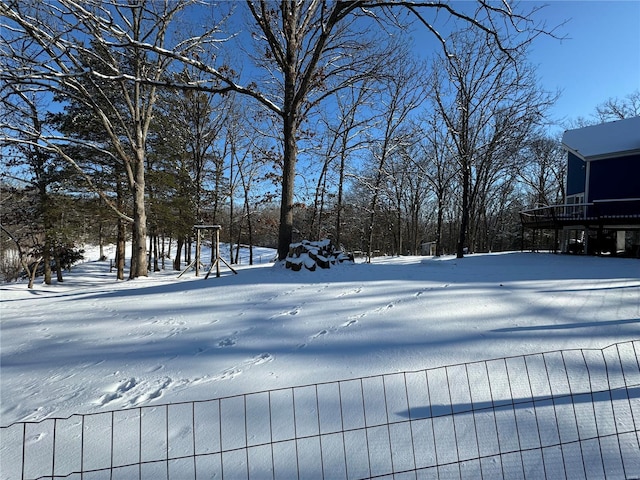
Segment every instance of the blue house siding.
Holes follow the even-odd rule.
[[[554,230],[554,250],[560,244],[562,251],[617,255],[621,253],[640,259],[640,116],[566,131],[561,139],[566,154],[565,204],[532,208],[521,212],[522,227],[533,229],[531,240],[536,245],[536,231]]]
[[[579,194],[585,192],[586,176],[586,163],[581,159],[569,151],[568,154],[567,185],[566,194],[568,196]]]
[[[591,161],[590,168],[588,198],[586,201],[591,202],[598,200],[633,198],[640,198],[640,154],[616,158]],[[571,168],[571,162],[568,167]]]

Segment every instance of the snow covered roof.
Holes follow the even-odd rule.
[[[579,157],[586,161],[628,155],[640,152],[640,116],[626,119],[565,131],[562,138],[562,143],[565,148]]]

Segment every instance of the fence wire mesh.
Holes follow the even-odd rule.
[[[208,400],[160,405],[11,424],[2,428],[1,479],[203,479],[208,478],[241,479],[543,479],[640,478],[640,341],[629,341],[598,349],[575,349],[524,355],[434,368],[278,389]]]

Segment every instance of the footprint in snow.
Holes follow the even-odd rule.
[[[300,307],[296,307],[296,308],[276,314],[269,318],[273,319],[284,316],[294,316],[299,314],[300,312]]]
[[[321,336],[325,335],[329,333],[328,330],[324,329],[309,338],[314,339],[315,339]]]
[[[136,406],[140,404],[161,397],[164,391],[172,382],[171,378],[165,377],[152,382],[141,382],[134,377],[122,381],[116,385],[112,385],[104,395],[99,399],[98,404],[104,406],[116,400],[123,400],[127,405]]]
[[[228,347],[233,346],[236,344],[236,340],[234,338],[228,337],[230,338],[226,338],[218,342],[217,346],[221,348],[224,347]]]
[[[233,378],[254,366],[260,365],[269,362],[273,361],[274,357],[268,353],[263,353],[236,365],[226,369],[211,378],[212,381],[216,381],[228,379]]]
[[[386,310],[388,310],[394,307],[394,303],[390,303],[386,305],[385,306],[376,308],[374,311],[376,313],[382,312]]]
[[[356,294],[360,293],[362,291],[362,287],[361,287],[342,292],[337,296],[340,297],[341,297],[349,295]]]
[[[268,353],[264,353],[259,355],[248,361],[249,365],[257,365],[265,363],[272,361],[274,357],[270,354]]]
[[[414,294],[415,297],[419,297],[423,295],[425,293],[431,290],[431,288],[426,288],[424,289],[419,291]]]
[[[341,324],[336,327],[332,327],[328,329],[324,329],[307,338],[309,342],[314,340],[325,335],[327,335],[331,332],[335,332],[342,328],[346,328],[358,322],[357,318],[350,318],[345,322]],[[297,345],[296,349],[301,349],[306,347],[308,343],[304,343]]]
[[[36,443],[40,441],[47,436],[45,432],[41,432],[34,435],[30,436],[25,439],[25,443],[28,444],[32,444]]]
[[[350,326],[358,322],[358,320],[356,319],[351,319],[347,321],[340,325],[341,328],[345,328]]]
[[[164,378],[155,383],[155,385],[142,394],[135,397],[129,401],[129,405],[136,406],[142,403],[150,401],[155,399],[161,397],[165,390],[173,381],[169,378]]]
[[[137,384],[136,378],[130,378],[108,388],[106,393],[99,399],[98,403],[103,406],[115,400],[122,398],[124,394],[134,388]]]

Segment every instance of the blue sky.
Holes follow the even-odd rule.
[[[545,89],[552,92],[560,90],[562,95],[549,113],[559,126],[579,117],[589,118],[595,111],[596,106],[613,97],[621,98],[636,90],[640,90],[640,0],[522,0],[520,5],[525,12],[538,5],[547,4],[538,14],[538,20],[546,22],[549,27],[568,22],[556,32],[567,39],[561,40],[543,36],[537,39],[532,46],[530,60],[536,66],[540,82]],[[417,44],[424,54],[439,53],[439,45],[431,34],[424,30],[416,33],[420,40]],[[458,6],[473,6],[469,1],[457,1]],[[442,23],[436,22],[439,29]]]
[[[554,33],[563,40],[544,35],[537,38],[530,47],[530,62],[535,66],[540,83],[545,90],[552,92],[560,91],[561,95],[549,114],[554,123],[558,125],[558,130],[563,130],[567,123],[580,117],[589,119],[595,112],[596,106],[611,98],[622,98],[636,90],[640,90],[640,0],[523,0],[518,6],[518,11],[525,12],[544,5],[535,16],[536,22],[545,22],[548,28],[558,27]],[[439,45],[427,31],[417,28],[414,32],[417,48],[428,57],[432,53],[440,53]],[[454,6],[473,9],[476,4],[466,1],[455,1]],[[447,26],[436,22],[437,29],[446,33]]]
[[[551,114],[560,121],[592,116],[597,105],[612,97],[621,98],[640,88],[640,0],[612,1],[552,1],[541,11],[541,18],[545,18],[550,26],[569,20],[560,33],[569,38],[560,41],[545,37],[533,43],[531,61],[538,66],[538,74],[543,86],[548,90],[562,89],[561,96]]]

